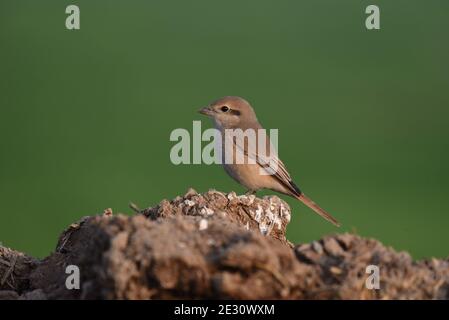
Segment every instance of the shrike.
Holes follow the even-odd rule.
[[[226,172],[239,183],[248,189],[248,193],[254,193],[261,189],[270,189],[290,196],[299,200],[318,214],[335,225],[340,226],[339,222],[304,194],[292,180],[285,166],[277,156],[276,152],[272,146],[268,138],[266,144],[266,152],[262,153],[256,148],[249,147],[250,143],[242,139],[226,139],[226,132],[232,130],[240,129],[245,132],[249,129],[253,129],[256,133],[264,128],[259,123],[252,107],[245,99],[234,96],[226,96],[211,103],[207,106],[198,111],[212,118],[216,129],[220,131],[222,139],[222,163]],[[239,150],[244,158],[244,162],[235,161]],[[227,153],[232,149],[231,161],[226,161]],[[266,156],[268,151],[269,157],[269,161]],[[258,134],[255,139],[259,139]]]

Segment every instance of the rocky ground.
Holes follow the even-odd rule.
[[[115,215],[108,209],[102,215],[86,217],[68,227],[60,236],[55,252],[44,259],[39,260],[5,247],[0,247],[0,299],[295,299],[449,299],[449,260],[413,261],[408,253],[395,251],[372,239],[367,239],[351,234],[340,234],[326,237],[312,243],[293,245],[285,238],[285,230],[291,215],[289,206],[276,196],[260,198],[253,196],[238,196],[234,193],[226,194],[212,190],[201,195],[190,189],[187,194],[170,201],[165,200],[155,207],[145,209],[133,216]],[[366,289],[367,277],[366,268],[370,265],[378,266],[380,273],[380,289]],[[66,268],[75,264],[80,270],[80,288],[69,290],[66,286],[67,277]]]

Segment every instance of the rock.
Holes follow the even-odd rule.
[[[183,197],[178,197],[171,201],[165,200],[155,207],[149,208],[142,211],[143,214],[151,219],[165,218],[170,216],[185,215],[193,216],[210,217],[214,215],[220,215],[227,218],[232,221],[251,230],[257,230],[264,235],[267,235],[284,243],[289,243],[286,238],[286,227],[290,220],[291,213],[288,204],[276,196],[269,196],[262,199],[258,198],[253,195],[244,195],[238,196],[233,192],[227,194],[214,190],[210,190],[203,194],[198,194],[194,189],[190,189]]]
[[[0,299],[266,299],[449,299],[449,260],[433,259],[415,262],[407,253],[394,251],[377,241],[346,233],[329,236],[309,244],[300,244],[293,247],[284,236],[290,213],[288,205],[277,197],[238,196],[234,193],[227,194],[212,190],[201,195],[190,189],[187,194],[170,201],[166,200],[133,216],[113,215],[111,209],[105,214],[84,218],[68,227],[61,235],[54,253],[42,260],[37,260],[10,249],[0,247]],[[79,291],[66,289],[67,265],[77,265],[81,275]],[[380,273],[380,290],[366,289],[367,268],[371,265],[378,266]]]
[[[35,267],[38,261],[34,258],[30,257],[23,253],[1,246],[0,247],[0,290],[12,290],[18,292],[20,292],[29,287],[29,279],[28,277],[30,273]]]

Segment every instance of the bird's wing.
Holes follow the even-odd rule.
[[[298,196],[302,193],[300,190],[292,180],[283,162],[278,158],[277,153],[269,138],[270,137],[265,136],[266,144],[266,148],[265,152],[259,152],[254,148],[248,147],[247,141],[243,139],[243,146],[242,143],[242,139],[237,139],[234,136],[234,142],[235,146],[249,158],[253,160],[269,174],[273,176],[276,179],[294,195]]]
[[[309,198],[301,192],[297,185],[292,180],[282,161],[278,157],[276,152],[269,139],[266,139],[267,143],[267,149],[270,151],[266,151],[265,154],[253,151],[254,148],[248,148],[248,146],[245,142],[242,144],[239,139],[234,138],[233,141],[237,149],[249,158],[253,160],[273,177],[295,197],[318,214],[335,225],[340,226],[339,222],[333,217]]]

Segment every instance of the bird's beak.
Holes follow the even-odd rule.
[[[207,116],[212,116],[214,112],[210,107],[204,107],[197,111],[200,113]]]

